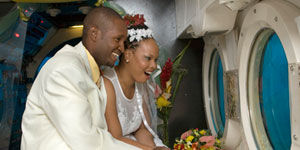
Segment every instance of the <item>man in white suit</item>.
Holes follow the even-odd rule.
[[[107,130],[107,126],[104,114],[106,105],[106,91],[102,76],[100,75],[99,66],[104,65],[113,66],[117,56],[121,54],[124,50],[124,41],[127,36],[127,29],[125,24],[121,17],[116,12],[109,8],[101,7],[92,9],[84,21],[84,27],[82,41],[74,47],[67,45],[57,52],[58,53],[44,65],[33,84],[30,92],[27,98],[26,108],[23,116],[22,127],[23,132],[21,146],[22,150],[113,150],[118,149],[123,150],[134,150],[138,148],[114,139]]]

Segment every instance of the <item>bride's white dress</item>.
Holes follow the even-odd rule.
[[[145,99],[149,99],[145,93],[147,92],[145,89],[145,84],[140,83],[136,83],[135,86],[135,91],[134,95],[132,99],[128,99],[124,94],[114,68],[105,68],[104,72],[104,76],[108,78],[112,83],[114,87],[116,96],[116,102],[118,115],[122,130],[122,135],[131,139],[136,140],[134,136],[131,134],[133,133],[140,127],[141,123],[144,123],[149,132],[153,135],[155,144],[158,146],[164,146],[160,139],[159,139],[157,135],[146,120],[145,117],[144,112],[142,108],[142,105],[145,100]]]

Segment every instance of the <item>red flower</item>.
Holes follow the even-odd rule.
[[[145,19],[144,20],[144,15],[139,15],[139,17],[136,21],[137,25],[144,25]]]
[[[160,77],[161,85],[163,91],[166,87],[166,82],[169,81],[170,78],[172,73],[172,67],[173,63],[172,63],[170,58],[169,57],[165,64],[162,70]]]
[[[127,15],[125,17],[124,15],[124,20],[126,25],[129,26],[130,24],[131,16]]]
[[[131,25],[130,24],[129,20],[125,20],[126,27],[127,26]]]
[[[175,144],[174,147],[175,150],[183,150],[184,148],[184,144]]]
[[[137,14],[133,16],[132,15],[128,15],[124,16],[124,20],[127,26],[129,27],[131,26],[144,25],[145,19],[144,20],[144,15],[141,14]]]

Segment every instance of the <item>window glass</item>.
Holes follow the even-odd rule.
[[[217,50],[214,50],[214,51],[211,57],[210,67],[209,78],[209,89],[210,99],[211,115],[214,127],[216,132],[220,137],[223,135],[225,123],[225,118],[224,99],[224,94],[223,75],[223,68],[221,59]]]
[[[288,64],[284,49],[277,34],[274,33],[270,38],[266,45],[262,61],[261,72],[262,85],[260,88],[260,93],[262,114],[264,122],[265,127],[272,145],[275,150],[290,149],[291,141],[290,115],[289,100],[289,94],[288,71]]]

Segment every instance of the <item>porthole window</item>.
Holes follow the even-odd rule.
[[[215,130],[218,135],[218,136],[222,136],[224,131],[225,122],[225,118],[224,99],[224,93],[223,74],[223,67],[221,59],[219,54],[217,50],[214,50],[214,51],[211,56],[210,68],[209,73],[209,85],[210,105],[211,115],[214,127]]]
[[[290,114],[289,99],[288,64],[285,52],[281,42],[277,34],[271,29],[263,29],[256,37],[255,41],[253,44],[248,69],[248,90],[247,94],[248,98],[250,116],[253,135],[255,136],[255,141],[258,149],[276,149],[274,150],[290,149],[291,143],[291,133]]]

